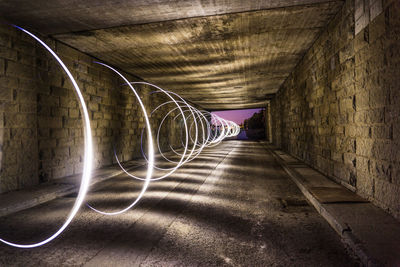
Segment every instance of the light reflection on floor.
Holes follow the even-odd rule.
[[[114,217],[97,214],[85,207],[81,210],[76,219],[60,238],[44,247],[32,250],[19,250],[4,246],[0,246],[0,266],[13,261],[17,265],[75,265],[102,266],[106,265],[123,266],[139,265],[144,266],[209,266],[232,265],[254,266],[291,265],[295,262],[299,265],[349,266],[354,263],[349,259],[336,235],[319,215],[309,205],[294,207],[283,207],[280,199],[289,197],[303,199],[301,193],[274,161],[272,157],[256,142],[229,141],[216,148],[204,151],[205,153],[179,170],[173,175],[164,180],[151,183],[146,194],[138,206],[124,214]],[[10,216],[0,218],[0,228],[2,236],[17,241],[34,241],[51,232],[65,217],[72,205],[74,198],[65,197]],[[96,207],[111,211],[125,207],[139,193],[142,183],[124,175],[104,182],[96,191],[90,192],[88,201]],[[313,248],[306,253],[302,253],[304,247]]]

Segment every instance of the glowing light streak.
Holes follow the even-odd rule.
[[[83,115],[83,121],[85,140],[85,144],[84,163],[83,170],[80,187],[77,197],[73,206],[67,218],[61,227],[52,235],[46,239],[42,241],[37,243],[27,244],[19,244],[4,240],[5,239],[0,239],[0,241],[6,244],[14,247],[23,248],[32,248],[41,246],[48,243],[53,240],[61,234],[68,226],[76,215],[85,199],[90,183],[91,177],[91,173],[93,157],[93,147],[90,123],[88,111],[82,94],[79,87],[76,82],[72,75],[68,69],[62,61],[52,49],[36,36],[28,31],[20,27],[13,25],[16,28],[22,31],[27,34],[33,38],[38,42],[53,56],[65,72],[71,81],[74,87],[75,91],[78,96],[79,101]]]
[[[136,91],[128,80],[119,72],[115,69],[108,65],[100,62],[94,62],[104,66],[115,72],[119,76],[123,79],[126,84],[128,85],[135,95],[138,101],[144,115],[147,128],[148,148],[148,156],[149,154],[147,173],[146,177],[144,180],[144,184],[140,193],[138,196],[130,205],[123,209],[115,212],[104,212],[97,209],[88,204],[87,205],[93,210],[101,214],[106,215],[116,215],[121,214],[127,211],[133,207],[142,198],[144,194],[147,189],[152,177],[154,162],[154,153],[153,140],[151,130],[150,122],[144,105]],[[123,167],[119,164],[121,168]]]
[[[207,111],[197,109],[188,103],[181,97],[177,94],[163,89],[153,84],[145,82],[129,82],[124,75],[105,63],[97,62],[93,62],[109,69],[118,75],[130,89],[134,94],[144,115],[145,121],[145,126],[141,132],[141,146],[142,154],[147,163],[147,171],[145,177],[138,177],[128,172],[122,165],[118,158],[115,146],[114,151],[115,157],[119,166],[128,176],[139,180],[144,181],[142,188],[139,194],[133,202],[125,208],[115,212],[107,212],[101,211],[87,204],[89,208],[103,215],[116,215],[121,214],[127,211],[137,204],[144,195],[151,181],[155,181],[163,179],[171,175],[179,168],[183,165],[193,160],[200,155],[204,148],[209,147],[214,147],[221,143],[225,138],[234,137],[240,133],[240,128],[236,123],[226,120]],[[67,218],[60,228],[53,234],[44,240],[36,243],[28,244],[18,244],[2,239],[0,241],[8,245],[21,248],[34,248],[45,244],[53,240],[61,234],[68,226],[75,217],[86,197],[90,184],[93,159],[93,144],[89,116],[87,108],[82,94],[78,85],[69,70],[53,50],[37,37],[31,33],[20,27],[13,25],[13,26],[29,35],[41,44],[56,60],[65,72],[71,81],[78,97],[83,117],[83,122],[85,142],[84,164],[81,182],[77,197],[71,210]],[[150,113],[150,117],[163,106],[170,104],[176,105],[176,107],[168,111],[159,124],[157,131],[157,148],[160,154],[167,162],[176,164],[171,168],[162,168],[155,165],[155,154],[152,131],[149,116],[141,99],[134,87],[135,84],[141,84],[153,87],[166,95],[170,100],[159,105]],[[183,125],[180,130],[181,135],[180,139],[183,151],[182,153],[169,144],[171,151],[180,157],[179,161],[173,161],[166,157],[161,148],[160,143],[160,135],[161,129],[167,118],[174,114],[173,121],[176,121],[182,117]],[[143,133],[146,128],[147,132],[148,156],[143,152]],[[153,177],[153,173],[154,169],[169,172],[158,177]],[[185,141],[182,140],[182,131],[184,131]],[[180,112],[175,116],[176,110]]]

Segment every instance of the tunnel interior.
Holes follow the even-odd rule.
[[[88,192],[74,220],[60,237],[37,249],[20,251],[3,243],[0,247],[0,265],[54,265],[185,266],[240,266],[304,265],[348,266],[376,264],[394,266],[400,263],[396,250],[400,247],[400,23],[400,2],[396,0],[321,0],[255,1],[115,1],[17,1],[0,1],[0,239],[23,243],[37,242],[46,238],[63,224],[80,197],[89,155],[91,176]],[[95,213],[93,206],[109,213],[127,206],[135,198],[141,199],[133,209],[116,217]],[[163,177],[158,181],[132,180],[131,169],[140,177]],[[251,112],[247,117],[236,120],[238,113]],[[93,143],[93,151],[88,149],[88,135]],[[382,245],[378,239],[392,238]],[[156,148],[152,167],[152,147]]]

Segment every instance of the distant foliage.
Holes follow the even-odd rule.
[[[264,110],[262,110],[258,112],[253,114],[253,116],[248,119],[247,118],[244,122],[244,129],[246,130],[246,134],[249,139],[255,140],[264,139],[265,137],[265,123]]]

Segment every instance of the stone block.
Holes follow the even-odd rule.
[[[22,103],[20,104],[19,105],[19,112],[22,113],[29,113],[36,114],[37,110],[37,108],[36,103]]]
[[[83,157],[84,155],[84,151],[82,147],[80,146],[73,146],[71,147],[70,148],[70,153],[71,157]]]
[[[107,113],[103,113],[103,118],[106,120],[111,120],[112,118],[112,114]]]
[[[357,90],[356,98],[355,103],[356,101],[356,107],[357,111],[361,111],[367,109],[369,109],[370,105],[370,92],[366,90],[360,89],[362,90]]]
[[[56,107],[60,106],[60,98],[57,96],[50,95],[39,93],[38,96],[38,103],[39,105],[52,106],[56,106]]]
[[[88,105],[88,109],[91,111],[99,111],[99,104],[95,102],[89,102]]]
[[[18,60],[17,62],[25,65],[30,66],[33,68],[36,68],[36,57],[31,54],[27,54],[19,51],[17,59]]]
[[[41,115],[38,119],[39,128],[62,128],[63,126],[63,122],[62,118],[58,117],[42,116]]]
[[[19,103],[32,104],[36,106],[37,99],[37,95],[36,92],[32,91],[18,90],[14,90],[13,96],[15,101]]]
[[[18,63],[16,63],[12,61],[8,61],[7,64],[6,73],[5,71],[6,76],[12,77],[23,78],[31,80],[35,79],[35,72],[33,67],[31,66],[25,65]]]
[[[63,97],[69,97],[70,91],[70,89],[54,86],[51,86],[51,94],[52,96]]]
[[[75,108],[76,109],[70,109],[72,108],[68,109],[68,116],[71,118],[79,118],[80,116],[80,110]]]
[[[2,84],[2,80],[1,80],[3,75],[5,74],[5,60],[0,58],[0,86],[5,86]]]
[[[39,150],[39,156],[38,154],[39,160],[51,160],[53,158],[53,154],[51,149],[49,148],[43,148]]]
[[[97,136],[102,137],[106,135],[106,129],[104,128],[99,128],[95,129],[95,136]]]
[[[108,90],[103,87],[98,87],[96,90],[96,95],[98,96],[107,98],[109,96],[108,91]]]
[[[0,84],[0,88],[4,88],[13,89],[21,88],[20,84],[17,78],[13,77],[7,77],[0,73]],[[1,62],[2,62],[0,58],[0,71],[1,73]]]
[[[0,46],[0,58],[13,61],[16,62],[18,58],[18,52],[8,47]]]
[[[13,50],[24,53],[24,54],[33,55],[35,54],[35,42],[32,38],[22,39],[26,36],[23,37],[18,39],[13,39],[12,42],[12,46]]]
[[[346,127],[345,125],[345,130],[344,132],[346,137],[356,137],[357,135],[357,127],[354,125],[347,125]]]
[[[42,150],[40,149],[55,148],[56,146],[56,139],[42,139],[44,140],[39,140],[39,149]]]
[[[380,87],[376,87],[372,90],[370,90],[370,107],[372,108],[376,108],[385,106],[389,105],[390,101],[390,98],[389,89],[379,86]]]
[[[96,87],[91,84],[85,84],[84,87],[83,86],[85,92],[90,95],[95,95],[96,93]]]
[[[104,128],[113,127],[110,122],[110,120],[102,119],[104,120],[99,120],[97,126],[99,128]],[[119,122],[112,121],[115,125],[119,125]]]
[[[53,138],[57,139],[61,138],[65,138],[69,136],[69,132],[68,129],[60,128],[56,129],[50,129],[50,137]]]
[[[68,108],[62,107],[52,107],[51,106],[50,111],[51,116],[56,117],[68,117]]]
[[[62,159],[69,158],[70,155],[69,150],[70,152],[69,147],[57,147],[53,149],[53,152],[54,158],[58,159]]]
[[[375,181],[375,194],[374,196],[377,201],[380,202],[380,205],[392,211],[396,210],[400,203],[399,204],[400,201],[398,197],[400,194],[400,186],[391,183],[385,180],[377,179]]]
[[[37,132],[39,139],[45,139],[50,137],[50,129],[48,128],[39,128],[38,127]]]
[[[10,113],[6,113],[4,116],[5,127],[8,128],[35,128],[36,126],[36,114],[28,114]]]
[[[375,139],[392,139],[393,137],[393,126],[391,125],[384,125],[380,126],[371,126],[372,138]]]
[[[101,112],[92,112],[92,119],[94,120],[98,120],[103,118],[103,113]]]
[[[349,167],[356,168],[357,164],[356,155],[353,153],[344,153],[343,156],[343,161],[345,165]]]
[[[357,141],[356,154],[360,156],[369,157],[373,156],[372,155],[372,151],[374,143],[371,139],[358,138],[356,139]]]
[[[82,62],[81,62],[74,60],[73,63],[72,67],[74,71],[76,71],[80,73],[79,77],[82,79],[82,74],[86,74],[88,73],[88,69],[87,65]],[[93,80],[89,77],[85,76],[85,79],[83,80],[87,80],[91,81]]]
[[[32,128],[31,129],[27,128],[14,128],[10,129],[10,138],[13,140],[19,140],[17,139],[23,140],[27,140],[32,139],[36,140],[36,129]]]
[[[392,183],[397,185],[400,186],[400,163],[395,163],[393,164],[392,173]]]
[[[375,178],[377,180],[383,180],[387,181],[391,183],[392,181],[392,164],[386,161],[376,160],[378,161],[375,161],[371,162],[371,168],[370,166],[371,172],[371,176]]]
[[[345,99],[341,99],[339,103],[339,109],[341,113],[346,112],[350,110],[353,110],[353,99],[351,98],[343,98]]]
[[[398,123],[394,123],[392,126],[392,139],[395,140],[400,140],[400,124]]]
[[[7,168],[8,165],[12,165],[17,164],[17,158],[18,152],[19,151],[15,150],[8,149],[4,151],[3,160],[4,158],[4,168]]]
[[[348,181],[348,171],[344,164],[340,162],[335,162],[333,172],[333,176],[341,180]]]
[[[375,140],[373,141],[372,152],[371,150],[373,159],[388,160],[393,160],[393,156],[395,153],[395,151],[393,151],[393,146],[390,141],[386,140]]]
[[[0,87],[0,100],[11,101],[13,100],[13,90],[10,88],[4,87]]]
[[[63,127],[66,128],[76,128],[82,125],[82,123],[80,119],[74,119],[66,117],[63,117],[62,122]]]
[[[7,47],[11,47],[11,39],[9,35],[4,33],[0,33],[0,46]]]
[[[54,167],[51,171],[53,180],[54,179],[56,179],[73,175],[74,173],[74,169],[73,165],[66,165],[62,166],[59,167],[55,168]]]
[[[74,138],[70,137],[66,137],[68,138],[61,138],[57,139],[57,146],[60,147],[70,147],[75,145]]]
[[[60,100],[60,105],[61,107],[70,108],[76,108],[78,107],[78,103],[76,99],[71,98],[61,97]]]
[[[360,174],[358,171],[357,176],[357,193],[366,198],[373,198],[374,196],[374,183],[375,183],[374,179],[369,176],[369,175],[362,172]]]
[[[17,180],[15,176],[17,176],[19,172],[19,164],[14,162],[15,163],[11,163],[11,161],[9,165],[8,163],[5,167],[4,165],[3,174],[4,172],[5,176],[9,176],[9,182],[11,183],[15,182],[15,186],[14,183],[11,190],[14,190],[18,188]]]
[[[81,174],[83,171],[83,163],[82,162],[74,164],[73,169],[73,173],[76,174]]]
[[[82,128],[83,126],[81,123],[80,125],[76,125],[76,126],[77,127],[68,129],[69,132],[69,136],[72,137],[79,137],[83,136],[83,132]]]
[[[366,111],[356,111],[355,113],[354,120],[356,124],[364,124],[366,121]]]
[[[385,109],[383,108],[375,108],[377,109],[372,109],[367,111],[366,114],[366,118],[365,122],[369,124],[378,123],[384,123],[385,113]]]

